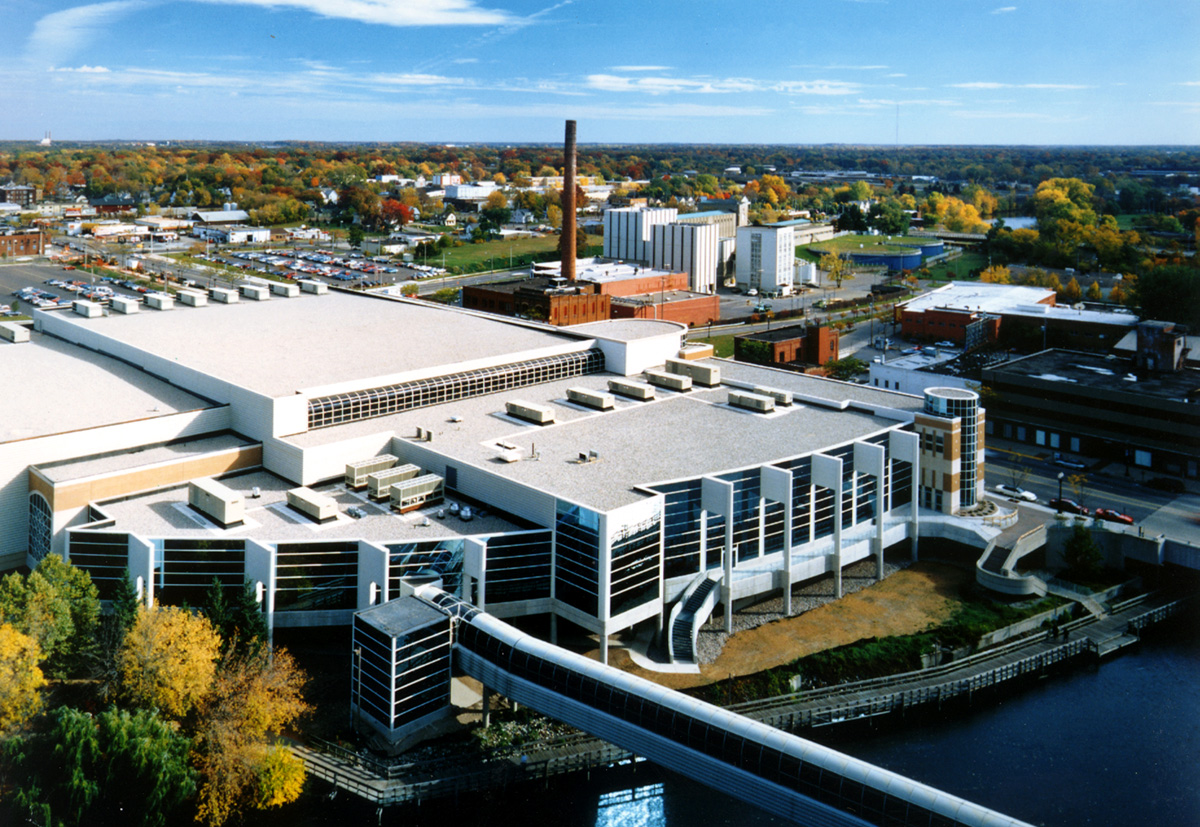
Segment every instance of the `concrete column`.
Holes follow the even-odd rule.
[[[911,548],[911,559],[915,562],[918,558],[919,530],[919,504],[921,473],[919,458],[919,435],[913,432],[901,431],[894,431],[889,434],[889,449],[893,458],[911,463],[912,469],[911,483],[912,487],[912,494],[910,506],[910,522],[909,529]]]
[[[877,581],[882,579],[884,563],[883,558],[884,530],[884,478],[886,462],[886,453],[881,445],[861,442],[854,445],[854,456],[855,468],[874,477],[875,497],[874,517],[876,525],[876,531],[873,540],[873,548],[877,569]]]
[[[843,493],[842,488],[843,462],[841,458],[816,453],[812,459],[812,475],[813,483],[829,490],[833,493],[833,556],[835,583],[835,598],[839,599],[843,596],[842,573],[842,515]]]
[[[490,700],[491,690],[484,684],[481,689],[482,697],[481,705],[482,707],[482,726],[487,727],[490,723]]]
[[[791,470],[765,465],[761,470],[761,489],[765,498],[781,504],[784,509],[783,582],[782,586],[785,616],[791,615],[791,590],[793,571],[792,546],[793,514],[793,482]]]
[[[733,508],[734,486],[730,482],[705,476],[702,480],[702,509],[723,516],[725,520],[725,533],[723,555],[723,569],[722,598],[725,608],[725,631],[732,634],[732,588],[734,563],[733,546]]]
[[[609,644],[607,630],[600,633],[600,663],[607,665],[608,663],[608,648]]]
[[[550,618],[550,640],[551,644],[556,645],[558,644],[558,615],[552,612]]]

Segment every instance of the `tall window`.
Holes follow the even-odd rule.
[[[28,547],[30,556],[35,560],[40,561],[50,552],[52,537],[52,528],[53,516],[47,501],[39,492],[33,492],[29,494]]]

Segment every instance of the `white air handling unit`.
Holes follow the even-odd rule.
[[[337,519],[338,511],[337,502],[330,497],[305,487],[301,487],[286,491],[287,502],[290,507],[319,523],[325,523]]]
[[[239,294],[236,289],[215,287],[209,288],[209,297],[215,302],[227,304],[237,303],[239,300]]]
[[[240,294],[248,300],[255,301],[267,301],[270,297],[270,292],[268,287],[261,285],[245,284],[239,286]]]
[[[224,527],[228,527],[243,524],[245,516],[245,507],[243,495],[212,479],[207,478],[189,482],[188,491],[188,502],[190,506]]]
[[[774,399],[777,405],[786,406],[791,406],[793,403],[793,396],[791,392],[764,386],[755,386],[752,392],[758,395],[770,397]]]
[[[323,282],[312,280],[300,280],[299,284],[302,292],[318,295],[322,295],[328,293],[328,285]]]
[[[270,286],[270,290],[273,295],[280,296],[287,298],[293,298],[299,296],[300,292],[300,286],[291,282],[273,282]]]
[[[13,343],[30,342],[30,334],[29,330],[26,326],[14,323],[0,323],[0,338]]]
[[[122,296],[113,296],[110,300],[110,308],[115,312],[123,314],[133,314],[139,312],[140,306],[140,302],[136,299],[132,297]]]
[[[608,384],[608,389],[617,395],[642,401],[652,400],[656,398],[656,390],[648,384],[622,379],[609,379]]]
[[[680,392],[686,392],[692,390],[693,382],[691,376],[656,370],[646,370],[645,374],[648,382],[652,385]]]
[[[738,391],[729,391],[728,402],[731,406],[762,413],[768,413],[775,410],[775,400],[771,397],[758,394]]]
[[[72,302],[73,311],[77,314],[89,318],[97,318],[103,315],[103,309],[101,305],[97,303],[85,300],[77,300]]]
[[[555,411],[550,407],[520,400],[512,400],[505,403],[506,414],[539,425],[552,424],[555,420]]]
[[[417,509],[423,506],[436,504],[444,499],[444,482],[442,477],[434,474],[428,474],[393,484],[390,489],[390,504],[392,508],[403,513]]]
[[[180,290],[175,294],[178,301],[183,305],[194,307],[202,307],[206,306],[208,302],[208,298],[206,294],[202,292],[189,290]]]
[[[417,477],[422,473],[418,465],[406,464],[369,474],[367,478],[368,490],[368,496],[373,499],[385,499],[389,497],[389,492],[392,485]]]
[[[396,465],[398,458],[389,454],[383,454],[371,458],[347,463],[345,467],[345,486],[354,489],[360,489],[368,484],[368,475],[389,469]]]
[[[612,394],[601,392],[579,387],[567,388],[567,396],[568,400],[587,407],[599,410],[609,410],[615,408],[615,400]]]
[[[721,380],[719,367],[699,364],[690,361],[678,359],[667,359],[665,366],[667,372],[680,375],[689,376],[696,384],[706,387],[714,387],[720,384]]]
[[[174,300],[171,296],[161,293],[148,293],[145,297],[145,302],[148,307],[158,310],[170,310],[174,309]]]

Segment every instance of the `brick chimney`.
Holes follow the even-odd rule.
[[[575,198],[576,160],[576,121],[567,119],[565,130],[564,159],[564,183],[562,195],[562,234],[564,241],[562,248],[562,261],[561,274],[569,282],[576,281],[576,202]]]

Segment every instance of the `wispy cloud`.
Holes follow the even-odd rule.
[[[844,81],[824,80],[798,81],[771,81],[749,78],[716,78],[704,76],[689,78],[658,76],[639,76],[633,77],[610,74],[593,74],[585,78],[586,87],[607,92],[631,92],[655,95],[674,93],[711,94],[762,92],[773,92],[792,95],[846,95],[858,93],[861,88],[859,84]]]
[[[347,19],[365,23],[403,27],[412,26],[477,25],[502,25],[516,22],[520,19],[506,11],[481,8],[472,0],[200,0],[204,2],[226,5],[244,5],[268,8],[291,8],[304,10],[327,18]]]
[[[792,68],[808,70],[831,71],[837,70],[860,71],[877,71],[891,68],[887,65],[875,64],[858,65],[850,64],[797,64]]]
[[[67,58],[101,35],[114,20],[146,4],[140,0],[115,0],[108,2],[86,5],[51,13],[38,20],[26,44],[26,55],[31,59],[52,65]]]
[[[1200,81],[1185,81],[1179,83],[1179,85],[1188,86],[1200,86]]]
[[[1006,6],[994,9],[990,14],[996,15],[1009,13],[1017,11],[1017,6]]]
[[[1075,84],[1030,83],[1016,84],[1001,82],[967,82],[947,85],[952,88],[983,90],[1010,89],[1064,90],[1082,90],[1096,87],[1087,85]]]
[[[668,66],[654,65],[622,65],[610,67],[611,71],[620,72],[632,72],[669,71],[672,67]]]
[[[902,73],[896,72],[898,73],[890,73],[884,76],[886,77],[893,78],[902,78],[907,77],[907,73]]]
[[[82,65],[78,67],[52,67],[49,71],[58,72],[92,74],[102,74],[112,72],[109,68],[102,66],[96,66]]]

